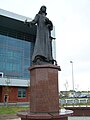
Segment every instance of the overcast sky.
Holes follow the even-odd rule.
[[[61,68],[62,70],[63,71],[59,72],[59,90],[65,90],[65,83],[69,83],[67,85],[67,89],[69,90],[73,88],[72,85],[72,65],[69,61],[73,61],[73,68],[74,82],[74,86],[76,90],[90,90],[90,0],[0,0],[0,8],[12,12],[29,17],[33,19],[36,14],[37,14],[39,10],[42,5],[46,5],[47,7],[47,16],[53,23],[55,27],[56,37],[56,56],[58,64]]]

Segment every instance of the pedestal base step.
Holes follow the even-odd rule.
[[[30,113],[30,111],[19,112],[17,115],[22,119],[20,120],[68,120],[68,116],[70,116],[74,113],[73,112],[72,110],[64,110],[66,111],[61,111],[58,113]]]

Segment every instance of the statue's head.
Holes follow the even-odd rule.
[[[39,13],[40,14],[45,13],[47,16],[46,9],[47,9],[46,6],[42,5],[44,6],[41,6]]]

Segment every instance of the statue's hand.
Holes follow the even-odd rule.
[[[28,22],[27,18],[24,22],[24,24],[29,25],[27,26],[32,27],[33,23],[32,22]]]
[[[29,27],[32,27],[33,26],[32,22],[29,22]]]
[[[29,27],[31,27],[30,23],[27,21],[27,18],[24,22],[24,24],[25,24]]]
[[[27,20],[27,18],[24,22],[25,24],[28,23]]]
[[[44,21],[47,26],[49,19],[47,17]]]

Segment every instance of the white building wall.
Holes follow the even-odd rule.
[[[15,13],[10,12],[2,9],[0,9],[0,15],[6,16],[17,20],[24,21],[27,19],[30,21],[33,20],[31,18],[21,15],[19,15]]]
[[[4,78],[0,78],[0,86],[13,86],[26,87],[30,86],[30,80],[28,80],[16,79]]]

